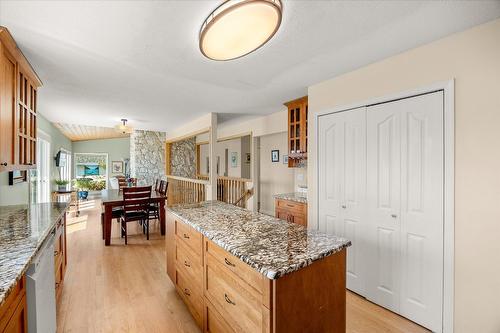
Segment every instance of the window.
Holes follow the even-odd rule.
[[[60,167],[60,179],[63,180],[71,181],[71,167],[72,157],[71,152],[64,149],[61,149],[61,153],[66,155],[65,156],[65,163],[64,165]]]

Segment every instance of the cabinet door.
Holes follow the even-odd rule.
[[[10,319],[4,331],[6,333],[28,333],[27,324],[27,313],[26,298],[27,297],[23,296],[14,313]]]
[[[367,113],[367,198],[367,206],[369,219],[367,251],[369,267],[369,273],[366,296],[371,300],[393,311],[399,311],[400,283],[400,267],[399,254],[400,242],[399,238],[400,234],[400,160],[400,129],[401,113],[396,104],[387,103],[368,108]]]
[[[5,170],[13,170],[15,163],[15,158],[14,154],[16,126],[15,121],[15,96],[16,64],[14,59],[4,50],[0,57],[0,74],[1,78],[0,83],[0,171]]]
[[[17,121],[18,125],[17,134],[17,164],[29,167],[35,167],[36,163],[36,139],[37,135],[36,120],[37,98],[37,92],[36,88],[27,76],[21,71],[18,72],[18,110]]]

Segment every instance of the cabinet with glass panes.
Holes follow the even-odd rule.
[[[308,116],[308,97],[306,96],[290,101],[284,104],[288,109],[288,167],[300,167],[304,165],[307,158],[307,138]]]

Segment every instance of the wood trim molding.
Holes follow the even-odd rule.
[[[184,135],[173,138],[168,139],[167,138],[166,143],[172,143],[184,140],[185,139],[189,138],[202,134],[206,133],[210,131],[211,127],[207,127],[202,129],[201,129]]]
[[[38,75],[25,56],[21,50],[18,46],[10,32],[6,27],[0,25],[0,41],[6,48],[17,60],[18,64],[22,67],[23,71],[36,86],[37,87],[42,86],[42,82]]]

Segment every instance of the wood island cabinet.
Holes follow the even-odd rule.
[[[167,273],[175,286],[177,291],[200,328],[204,332],[217,333],[256,332],[260,333],[327,332],[339,333],[345,331],[345,252],[345,248],[337,253],[317,261],[311,265],[274,280],[268,278],[219,246],[188,225],[177,218],[175,214],[167,212],[166,249]]]
[[[4,27],[0,27],[0,171],[24,170],[36,167],[37,109],[37,90],[41,85],[41,81],[18,47],[8,30]]]
[[[58,300],[60,296],[62,289],[62,284],[64,280],[65,273],[67,264],[67,256],[66,233],[66,214],[64,214],[62,218],[56,223],[56,230],[54,246],[54,257],[55,279],[55,284],[56,300]]]
[[[307,148],[308,140],[307,136],[308,122],[308,97],[304,95],[304,97],[284,103],[288,110],[288,145],[289,149],[288,154],[288,167],[299,167],[303,161],[307,159]]]

